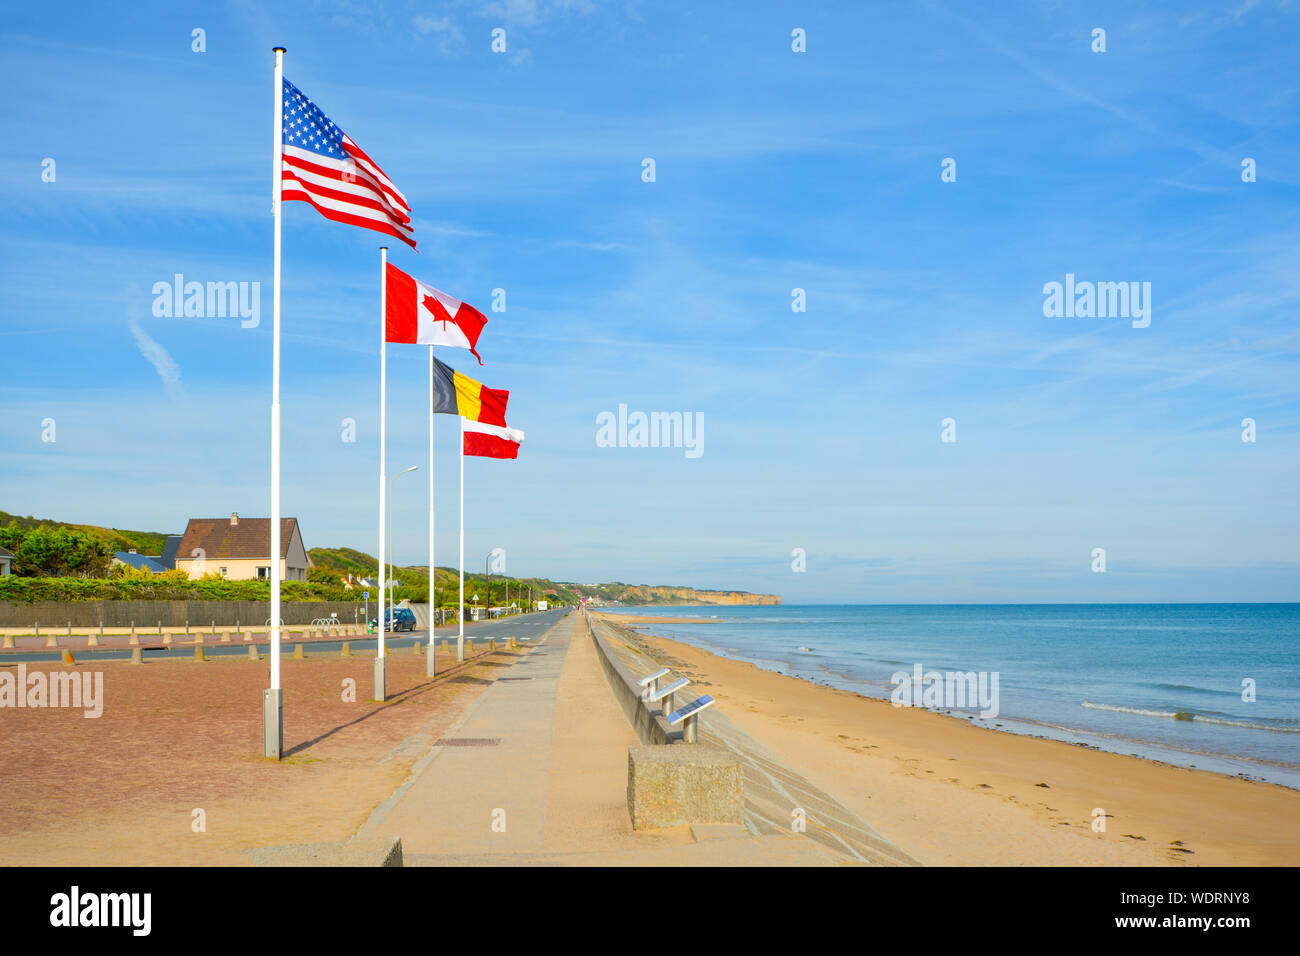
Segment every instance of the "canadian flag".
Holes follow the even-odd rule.
[[[464,455],[511,459],[517,458],[519,447],[525,436],[522,430],[491,425],[465,419],[463,450]]]
[[[386,271],[385,340],[391,343],[442,345],[468,349],[483,364],[476,350],[476,343],[487,320],[478,310],[432,287],[420,282],[388,262]]]

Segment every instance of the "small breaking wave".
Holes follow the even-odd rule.
[[[1284,726],[1223,718],[1200,714],[1190,711],[1161,711],[1095,703],[1085,700],[1081,705],[1086,708],[1149,717],[1212,724],[1217,725],[1286,733],[1300,733],[1300,726]]]

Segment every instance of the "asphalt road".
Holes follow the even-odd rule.
[[[517,615],[497,620],[465,623],[465,638],[480,641],[513,637],[524,642],[536,640],[563,617],[568,608],[560,608],[541,612]],[[369,635],[335,640],[312,640],[305,642],[307,653],[338,652],[346,639],[354,651],[376,648],[377,636]],[[150,645],[142,634],[142,657],[146,660],[193,659],[193,644]],[[254,643],[264,651],[267,639],[263,636],[256,642],[207,642],[203,645],[205,656],[216,657],[230,655],[246,657],[249,644]],[[97,660],[118,660],[131,658],[131,649],[122,647],[108,648],[73,648],[78,663],[91,663]],[[0,654],[0,664],[25,662],[29,663],[61,661],[62,650],[33,650]],[[428,639],[428,629],[417,628],[413,631],[385,635],[386,651],[409,649],[417,640],[422,642]],[[455,641],[458,631],[455,625],[435,628],[435,639]],[[283,641],[282,654],[292,654],[293,643]]]

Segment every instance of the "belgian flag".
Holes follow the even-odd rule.
[[[434,393],[434,412],[460,415],[471,421],[502,427],[506,426],[505,415],[509,391],[489,388],[453,369],[435,358]]]

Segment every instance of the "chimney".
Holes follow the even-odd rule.
[[[231,526],[238,525],[239,521],[239,517],[238,513],[233,513],[232,511],[230,522]]]
[[[127,553],[133,554],[137,554],[138,552],[136,548],[129,548]]]

